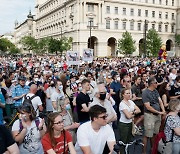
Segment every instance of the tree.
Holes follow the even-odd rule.
[[[158,55],[158,51],[159,51],[162,45],[162,41],[160,37],[156,31],[157,30],[151,29],[150,29],[147,34],[146,45],[146,51],[145,51],[147,55],[147,56],[152,55],[152,56],[156,56]]]
[[[180,48],[180,35],[178,34],[176,34],[175,37],[175,42]]]
[[[117,47],[120,53],[125,55],[129,55],[133,53],[136,49],[135,45],[135,41],[133,39],[131,35],[131,33],[130,33],[126,31],[126,33],[125,31],[122,35],[122,39],[119,39],[118,42],[118,47]]]
[[[48,52],[50,40],[50,38],[48,37],[44,38],[43,38],[38,41],[38,49],[36,51],[39,53],[44,53]]]
[[[38,48],[37,42],[35,38],[31,36],[23,36],[25,37],[21,38],[20,42],[23,46],[24,49],[29,51],[30,52],[31,51],[36,52],[36,51]]]
[[[19,48],[13,47],[11,48],[10,49],[10,53],[12,54],[16,54],[21,52]]]
[[[0,41],[0,50],[6,52],[11,48],[16,46],[15,45],[9,41],[9,40],[5,38],[1,38]]]

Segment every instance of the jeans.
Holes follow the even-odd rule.
[[[172,148],[172,154],[180,154],[180,142],[178,143],[173,143]]]

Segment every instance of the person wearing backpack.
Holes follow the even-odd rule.
[[[30,154],[43,154],[43,148],[41,142],[41,137],[45,134],[46,130],[46,127],[44,123],[44,119],[42,119],[38,117],[36,117],[36,113],[32,105],[30,104],[22,104],[18,109],[20,114],[19,115],[19,119],[14,122],[12,128],[12,133],[13,137],[18,144],[19,146],[20,153],[23,154],[27,153]]]
[[[35,95],[37,91],[37,85],[36,84],[32,84],[30,87],[30,90],[28,94],[26,94],[23,100],[23,104],[28,103],[32,104],[33,107],[37,114],[35,115],[39,116],[39,111],[41,111],[42,113],[43,109],[42,102],[39,96]]]

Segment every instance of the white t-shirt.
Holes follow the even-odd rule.
[[[123,111],[125,109],[129,110],[127,111],[130,112],[134,111],[135,107],[135,103],[133,101],[129,100],[130,106],[129,106],[123,101],[120,102],[119,109],[120,113],[121,117],[120,115],[120,120],[118,121],[125,123],[131,123],[132,121],[132,119],[127,119]]]
[[[93,127],[92,129],[91,121],[90,121],[83,124],[78,128],[77,133],[77,142],[75,146],[75,147],[77,154],[83,154],[82,150],[81,150],[80,146],[90,146],[91,150],[93,154],[102,154],[105,146],[106,141],[109,142],[115,141],[115,137],[114,133],[112,129],[109,125],[103,126],[102,126],[98,132],[94,131]]]
[[[52,103],[51,99],[47,98],[46,99],[46,111],[53,111]],[[49,96],[53,95],[51,94],[56,91],[55,88],[56,87],[48,87],[45,93],[49,95]]]
[[[94,102],[90,103],[90,107],[94,106],[95,105],[99,105],[105,108],[107,112],[108,116],[114,114],[112,115],[116,115],[116,113],[113,107],[112,108],[112,104],[106,99],[104,101],[104,106],[100,103],[100,99],[99,101],[98,99],[94,97],[93,101]],[[111,123],[110,124],[111,126]]]
[[[27,127],[27,131],[25,137],[23,141],[19,146],[20,153],[23,154],[42,154],[44,153],[43,148],[41,142],[40,133],[38,129],[37,128],[35,121],[32,121],[31,126],[29,126]],[[20,129],[20,124],[19,120],[16,120],[13,125],[12,127],[12,131],[19,131]],[[39,118],[39,122],[41,122],[41,120],[43,119]]]
[[[51,100],[52,102],[56,102],[57,104],[58,99],[64,99],[64,94],[62,90],[59,94],[57,91],[54,91],[51,96]],[[53,106],[53,112],[57,112],[54,108]]]
[[[37,114],[36,116],[39,116],[39,111],[38,106],[42,105],[42,102],[39,96],[34,97],[31,101],[33,106],[33,107]],[[28,98],[29,96],[30,98],[35,95],[31,93],[29,93],[25,96]],[[24,97],[23,96],[23,100],[22,103],[24,101]]]

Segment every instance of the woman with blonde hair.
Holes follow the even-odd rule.
[[[172,154],[179,154],[180,152],[180,116],[179,118],[178,114],[180,111],[180,100],[178,99],[171,99],[169,103],[169,107],[170,111],[167,116],[167,120],[164,128],[164,132],[166,137],[166,141],[172,141]]]
[[[76,154],[76,152],[74,148],[74,146],[72,142],[72,137],[70,133],[68,131],[64,130],[64,123],[63,118],[60,114],[59,112],[53,112],[55,113],[50,113],[48,116],[48,120],[47,131],[43,138],[41,139],[42,143],[45,154],[59,154],[63,153],[64,154],[68,154],[68,152],[69,150],[71,154]]]

